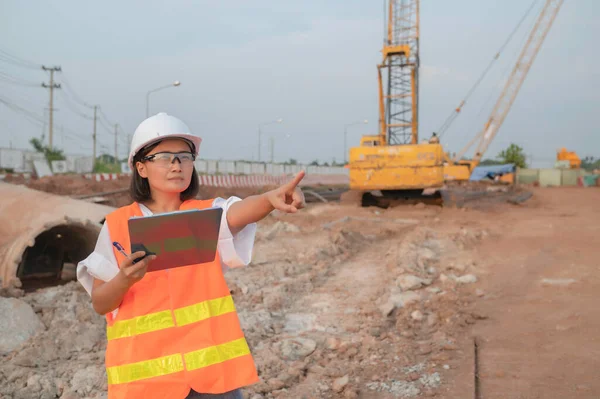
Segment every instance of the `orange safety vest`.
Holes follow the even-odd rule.
[[[257,382],[258,377],[255,365],[240,325],[232,297],[223,275],[219,254],[213,262],[148,273],[127,291],[114,319],[111,312],[107,314],[107,333],[106,366],[108,381],[108,398],[186,398],[191,388],[200,393],[223,393]],[[111,241],[119,241],[126,250],[130,248],[128,219],[134,216],[143,216],[138,203],[117,209],[106,217]],[[188,200],[181,205],[180,210],[203,209],[212,206],[212,200]],[[113,250],[119,265],[125,258],[119,251]]]

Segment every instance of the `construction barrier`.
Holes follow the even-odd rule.
[[[542,187],[565,186],[575,186],[582,185],[582,179],[586,176],[593,176],[592,174],[583,169],[518,169],[517,174],[517,183],[522,184],[537,184]]]

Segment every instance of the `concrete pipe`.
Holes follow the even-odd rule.
[[[93,251],[104,217],[115,208],[33,190],[22,186],[0,182],[0,278],[2,287],[7,287],[20,279],[24,289],[30,287],[58,284],[65,279],[64,275],[65,269],[70,269],[70,278],[74,278],[74,269],[78,262],[88,256]]]

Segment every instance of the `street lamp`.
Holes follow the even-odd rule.
[[[344,125],[344,164],[348,163],[347,162],[347,127],[360,124],[368,124],[368,120],[366,119],[364,120],[351,123]]]
[[[261,131],[261,127],[264,126],[276,123],[282,123],[284,119],[280,118],[279,119],[269,122],[263,123],[258,125],[258,162],[262,161],[261,160],[261,137],[262,133]]]
[[[270,138],[270,162],[273,163],[274,161],[274,147],[275,137],[272,135]],[[291,135],[286,133],[285,136],[286,140],[287,139],[291,137]]]
[[[181,82],[177,80],[172,83],[168,85],[162,86],[152,90],[148,91],[146,95],[146,116],[148,119],[149,115],[149,97],[151,93],[164,89],[171,87],[175,87],[180,86]]]

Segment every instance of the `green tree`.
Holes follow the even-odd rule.
[[[37,152],[43,153],[48,163],[55,160],[64,160],[66,159],[62,150],[55,148],[51,148],[48,146],[44,146],[43,141],[44,137],[42,135],[42,139],[34,138],[30,139],[30,143]]]
[[[587,156],[582,159],[581,166],[581,168],[589,171],[597,169],[600,169],[600,158],[595,159],[595,158],[591,156]]]
[[[319,164],[318,160],[315,160],[313,161],[308,165],[313,166],[319,166]]]
[[[504,163],[511,163],[518,167],[523,168],[527,167],[526,161],[526,157],[522,148],[516,144],[512,143],[508,148],[500,152],[500,153],[497,157]]]
[[[484,159],[478,164],[482,166],[487,166],[500,165],[505,163],[499,160],[489,159]]]

